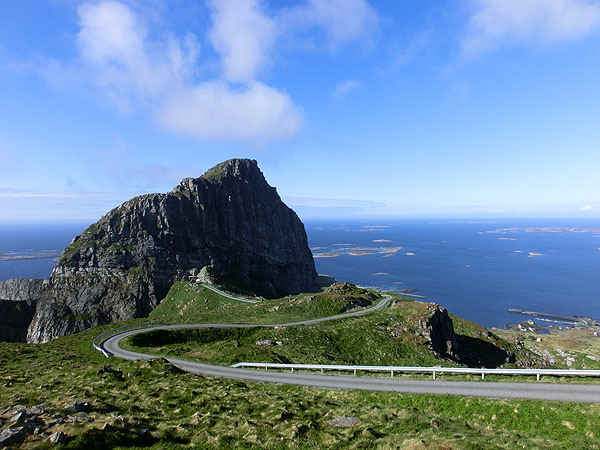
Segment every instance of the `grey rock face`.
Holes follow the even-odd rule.
[[[449,357],[455,359],[459,358],[459,347],[455,333],[453,323],[450,318],[447,310],[437,305],[433,305],[427,308],[431,316],[425,321],[421,321],[418,323],[420,335],[426,338],[430,343],[431,348],[437,353],[445,357]]]
[[[360,418],[354,417],[339,417],[341,418],[332,419],[325,422],[327,424],[333,426],[341,427],[345,428],[349,428],[353,427],[361,422]]]
[[[18,444],[24,440],[26,436],[26,431],[24,427],[16,427],[12,428],[8,428],[0,431],[0,448],[2,448]]]
[[[43,280],[39,279],[33,279],[19,278],[3,281],[5,282],[0,282],[0,300],[25,301],[36,299],[39,293],[42,288]]]
[[[64,444],[67,440],[67,435],[60,431],[56,431],[58,432],[54,432],[49,438],[49,441],[54,445],[59,445]]]
[[[26,342],[27,329],[32,321],[36,310],[36,300],[42,290],[43,280],[37,279],[27,279],[21,278],[8,280],[0,283],[0,341],[17,342]]]
[[[96,325],[145,316],[160,303],[175,280],[187,279],[207,266],[220,282],[264,297],[278,297],[293,293],[318,291],[317,276],[303,225],[295,213],[282,202],[275,189],[269,185],[254,160],[234,159],[217,165],[199,178],[186,178],[169,193],[144,195],[131,199],[113,210],[74,239],[63,253],[51,276],[36,291],[37,309],[27,335],[28,342],[44,342],[55,337],[81,331]],[[15,295],[25,298],[28,291],[14,288]]]
[[[26,342],[27,330],[31,323],[36,310],[36,305],[35,301],[20,301],[0,300],[0,341],[15,342]]]

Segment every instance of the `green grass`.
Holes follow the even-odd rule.
[[[68,415],[64,405],[76,398],[90,403],[89,422],[46,425],[42,431],[48,433],[61,430],[70,437],[64,448],[216,448],[399,448],[418,449],[541,448],[556,449],[577,448],[600,449],[600,405],[523,400],[502,400],[460,397],[316,389],[227,380],[183,373],[159,359],[145,362],[133,362],[104,358],[90,347],[92,338],[110,327],[105,326],[40,345],[0,343],[0,412],[16,404],[31,405],[47,402],[47,419],[56,414]],[[328,425],[325,421],[344,416],[358,417],[361,422],[353,428],[340,428]],[[47,439],[40,434],[22,448],[50,448]],[[149,436],[139,438],[139,428],[148,428]]]
[[[600,405],[523,400],[510,400],[317,389],[246,382],[199,376],[181,372],[162,359],[140,362],[106,359],[90,347],[93,337],[123,324],[112,324],[40,345],[0,343],[0,413],[17,404],[32,405],[48,402],[42,433],[29,438],[22,448],[50,448],[47,435],[58,430],[67,434],[69,440],[62,448],[152,448],[163,449],[196,448],[397,448],[420,449],[538,448],[559,449],[573,448],[600,449]],[[395,306],[370,315],[315,325],[281,328],[181,330],[175,333],[155,332],[138,335],[138,345],[150,340],[162,354],[185,354],[192,359],[230,364],[238,358],[257,361],[334,362],[381,364],[433,365],[441,361],[409,337],[391,339],[388,331],[400,325],[414,328],[425,312],[427,304],[394,300]],[[278,322],[339,313],[348,306],[349,299],[321,293],[318,301],[305,296],[266,301],[255,306],[224,299],[216,293],[188,283],[179,283],[150,318],[129,322],[140,323],[162,319],[207,322]],[[69,416],[66,405],[76,399],[87,401],[92,405],[85,422],[55,423],[55,415]],[[492,340],[485,329],[453,317],[457,332]],[[351,428],[339,428],[326,424],[329,419],[348,416],[358,417],[361,423]],[[282,340],[283,346],[258,347],[255,342],[262,339]],[[142,427],[149,431],[145,437],[139,437]],[[2,429],[11,426],[0,421]]]
[[[459,365],[448,358],[442,358],[429,348],[430,341],[420,334],[422,330],[419,325],[431,315],[430,304],[394,297],[389,307],[362,317],[354,317],[312,325],[287,327],[264,327],[252,329],[203,329],[168,331],[157,331],[141,334],[123,342],[126,348],[148,353],[179,357],[201,362],[228,365],[243,361],[258,362],[291,363],[431,366],[437,365],[452,366]],[[370,291],[356,289],[345,294],[325,293],[314,295],[307,294],[253,304],[246,304],[227,299],[199,285],[181,282],[175,284],[161,305],[151,313],[150,318],[169,322],[274,324],[338,314],[346,310],[352,299],[361,298],[367,305],[379,302]],[[515,352],[517,360],[531,358],[531,352],[517,349],[515,345],[497,337],[481,326],[451,315],[456,331],[464,342],[459,343],[482,352],[500,348]],[[257,341],[281,342],[282,345],[260,346]],[[506,368],[515,364],[505,364]]]
[[[398,339],[383,331],[385,327],[377,324],[390,315],[385,313],[376,313],[369,317],[351,318],[317,324],[281,328],[225,329],[198,329],[165,331],[159,330],[136,335],[123,344],[134,350],[170,356],[176,356],[198,361],[229,365],[242,361],[296,363],[430,366],[440,364],[440,360],[427,347],[409,340]],[[259,346],[255,342],[264,340],[279,341],[284,345]],[[448,361],[441,361],[450,366],[456,365]]]
[[[201,178],[211,182],[215,182],[221,179],[225,174],[225,170],[220,166],[216,166],[210,169],[201,176]]]
[[[200,285],[181,281],[175,283],[160,305],[150,313],[150,318],[157,320],[163,320],[175,323],[223,323],[272,324],[310,319],[338,314],[344,312],[354,297],[359,297],[365,300],[370,306],[376,304],[380,299],[370,300],[369,291],[364,290],[347,295],[339,295],[326,293],[310,294],[302,294],[281,299],[265,300],[255,304],[250,304],[228,299]]]

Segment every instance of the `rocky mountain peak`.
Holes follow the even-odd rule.
[[[213,167],[197,178],[185,178],[169,193],[178,196],[184,196],[193,199],[199,195],[198,192],[206,190],[216,190],[227,196],[227,201],[233,195],[239,196],[240,191],[244,191],[248,190],[248,186],[252,186],[252,190],[257,192],[261,191],[263,195],[267,195],[280,201],[275,189],[268,184],[256,161],[249,159],[231,159]]]
[[[275,189],[268,184],[256,161],[247,159],[231,159],[215,166],[199,178],[185,178],[170,193],[143,195],[124,202],[86,230],[67,247],[38,298],[36,315],[29,330],[28,341],[38,342],[103,323],[145,316],[159,303],[175,281],[189,279],[206,266],[222,284],[267,297],[278,297],[293,293],[318,291],[317,275],[303,225],[297,215],[282,202]]]
[[[200,178],[211,181],[218,180],[229,177],[233,177],[246,182],[261,182],[266,184],[266,181],[262,172],[259,168],[256,160],[250,159],[231,159],[218,164],[203,174]]]

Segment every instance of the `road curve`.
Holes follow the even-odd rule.
[[[254,300],[243,297],[237,297],[220,290],[215,287],[211,285],[206,284],[202,284],[202,286],[226,298],[237,301],[248,303],[259,303],[259,301],[258,300]]]
[[[413,380],[394,378],[356,377],[349,376],[260,371],[205,364],[174,358],[166,358],[169,362],[188,372],[205,375],[252,381],[308,386],[335,389],[355,389],[375,391],[393,391],[405,393],[450,394],[454,395],[505,398],[539,399],[555,401],[600,402],[600,385],[527,383],[487,382],[458,382],[435,380]],[[281,324],[265,325],[235,324],[194,324],[168,325],[125,331],[107,338],[100,343],[99,347],[116,357],[129,360],[145,360],[158,357],[155,355],[133,352],[121,349],[118,342],[128,337],[151,330],[160,330],[200,328],[239,328],[306,325],[366,314],[382,308],[388,303],[391,297],[387,295],[374,307],[359,311],[316,319]]]

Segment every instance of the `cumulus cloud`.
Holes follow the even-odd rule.
[[[282,11],[280,18],[281,25],[294,32],[300,33],[316,29],[324,35],[328,45],[332,47],[336,47],[354,41],[363,41],[368,38],[377,27],[379,19],[377,13],[366,0],[309,0],[295,7]]]
[[[337,84],[333,94],[334,97],[339,98],[344,96],[353,90],[361,86],[361,83],[355,80],[350,80]]]
[[[83,4],[78,9],[80,25],[77,41],[82,59],[95,86],[121,110],[128,111],[140,106],[149,106],[158,122],[170,131],[202,139],[246,140],[263,140],[290,136],[300,129],[302,115],[288,95],[255,80],[259,70],[267,64],[270,44],[274,36],[270,20],[262,13],[256,0],[211,2],[213,24],[209,36],[216,50],[220,54],[223,67],[223,79],[200,82],[193,81],[200,53],[196,37],[190,34],[182,40],[170,35],[165,42],[150,38],[150,33],[132,9],[122,3],[110,0],[94,4]],[[233,86],[228,82],[241,82],[243,87]]]
[[[189,90],[183,91],[169,99],[161,110],[159,120],[165,127],[173,131],[201,139],[215,140],[231,138],[238,140],[260,140],[285,137],[295,133],[300,128],[302,121],[302,114],[294,104],[290,96],[264,84],[256,81],[242,88],[234,89],[223,82],[204,82]]]
[[[584,211],[589,211],[593,210],[593,206],[589,204],[588,205],[584,205],[581,209]]]
[[[262,9],[258,0],[210,0],[209,4],[212,10],[211,16],[213,24],[209,33],[209,37],[214,47],[221,55],[224,75],[227,80],[237,82],[246,82],[255,80],[258,73],[271,62],[271,56],[277,33],[277,27],[274,19],[268,17]]]
[[[159,99],[174,86],[184,85],[191,78],[197,58],[199,48],[194,35],[187,35],[181,42],[171,35],[163,42],[149,40],[147,31],[130,8],[121,3],[113,1],[107,1],[96,4],[83,4],[78,9],[80,29],[77,38],[81,58],[88,68],[89,79],[121,109],[130,110],[136,103]]]
[[[468,24],[468,32],[462,44],[464,56],[473,57],[504,43],[517,43],[524,42],[539,45],[545,45],[572,40],[586,36],[600,28],[600,5],[599,1],[579,0],[468,0],[473,13]]]
[[[202,31],[215,52],[201,50],[196,34],[180,36],[165,31],[166,26],[151,15],[144,3],[120,0],[102,0],[80,4],[77,9],[79,29],[76,36],[79,59],[69,64],[54,60],[45,60],[38,70],[50,83],[63,88],[65,83],[74,88],[90,85],[99,96],[123,112],[148,111],[158,124],[168,131],[202,140],[232,140],[261,142],[293,136],[302,127],[303,112],[286,91],[269,85],[264,79],[282,52],[303,49],[305,45],[289,46],[282,42],[301,41],[309,36],[316,49],[336,47],[362,41],[376,28],[378,19],[375,11],[366,0],[300,0],[293,6],[268,5],[264,0],[206,0],[211,24]],[[337,95],[343,95],[359,85],[354,81],[348,81],[337,87]]]

